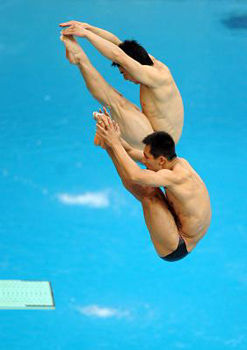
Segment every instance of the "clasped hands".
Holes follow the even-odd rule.
[[[76,21],[73,20],[68,22],[62,23],[58,26],[63,27],[69,27],[60,32],[63,35],[74,35],[80,37],[85,37],[88,29],[89,29],[90,25],[89,24]]]
[[[100,109],[101,114],[96,117],[97,123],[96,125],[97,129],[96,133],[104,142],[108,147],[113,148],[113,146],[119,145],[120,144],[121,146],[121,139],[120,141],[121,134],[119,126],[116,122],[112,120],[108,112],[107,112],[105,107],[102,109],[104,110],[104,114],[103,115]]]

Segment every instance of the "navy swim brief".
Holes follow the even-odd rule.
[[[189,254],[189,252],[187,250],[185,242],[183,238],[181,237],[179,237],[179,241],[177,249],[168,255],[164,257],[161,257],[163,260],[171,262],[177,261],[183,258]]]

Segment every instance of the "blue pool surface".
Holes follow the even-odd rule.
[[[1,279],[49,280],[53,287],[56,306],[56,311],[0,311],[0,350],[64,350],[155,350],[159,349],[218,350],[234,349],[247,350],[247,322],[246,187],[247,67],[246,63],[247,41],[247,1],[173,0],[134,0],[118,1],[106,0],[36,1],[0,0],[1,29],[0,34],[0,75],[1,79],[0,112],[0,273]],[[177,263],[169,264],[158,258],[154,251],[143,219],[141,207],[122,186],[114,168],[104,151],[93,146],[95,127],[91,114],[100,106],[90,95],[77,69],[66,61],[63,47],[59,39],[59,23],[71,19],[81,20],[111,31],[122,39],[136,39],[152,54],[169,67],[181,92],[185,107],[185,124],[183,134],[178,146],[178,154],[188,160],[204,180],[209,190],[212,202],[213,218],[209,232],[189,257]],[[111,84],[139,106],[138,87],[123,80],[118,71],[87,42],[80,40],[82,45],[95,66]]]

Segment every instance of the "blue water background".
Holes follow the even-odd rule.
[[[0,0],[1,27],[0,36],[0,78],[1,84],[0,107],[0,223],[0,279],[49,280],[53,284],[56,306],[56,311],[0,311],[0,350],[17,349],[53,350],[64,349],[102,350],[177,349],[206,350],[247,349],[247,337],[246,176],[247,40],[247,1],[143,1],[78,1],[36,1]],[[76,67],[70,66],[64,56],[64,50],[60,41],[58,23],[70,19],[77,19],[112,31],[122,39],[135,37],[152,54],[169,66],[183,97],[185,108],[185,125],[177,154],[188,159],[204,180],[209,190],[212,202],[213,220],[209,232],[190,256],[178,263],[168,264],[157,257],[152,246],[144,222],[140,205],[123,188],[114,168],[104,151],[93,146],[95,126],[90,114],[100,106],[90,95]],[[110,63],[85,41],[80,41],[95,66],[111,84],[139,106],[137,86],[123,81],[117,70],[110,67]],[[78,205],[67,205],[58,199],[60,194],[81,195],[87,193],[103,193],[110,203],[101,208]],[[88,315],[85,311],[94,305],[99,310],[109,310],[109,317],[101,317],[99,313]],[[242,25],[234,25],[242,15]]]

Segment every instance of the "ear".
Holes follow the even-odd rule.
[[[159,156],[159,165],[162,166],[166,165],[167,161],[166,157],[162,156]]]

